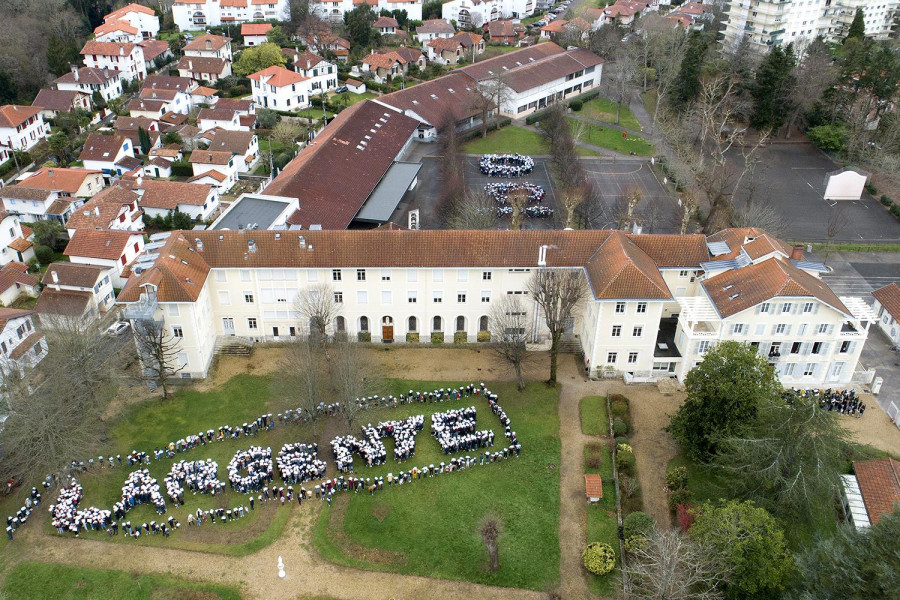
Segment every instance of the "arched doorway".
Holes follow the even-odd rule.
[[[466,320],[464,316],[458,316],[456,319],[456,325],[455,332],[466,332]]]
[[[394,340],[394,322],[392,317],[388,316],[384,316],[382,319],[382,343],[392,343]]]
[[[335,319],[335,323],[334,327],[336,332],[346,332],[346,322],[344,316],[337,316]]]
[[[488,326],[489,326],[488,317],[488,316],[484,315],[486,316],[481,316],[479,320],[479,332],[485,332],[489,331]]]
[[[367,317],[366,316],[362,316],[359,320],[359,330],[363,332],[368,332],[369,330],[369,321]]]
[[[417,332],[417,318],[413,316],[411,316],[408,320],[408,332],[413,332],[411,333]]]
[[[435,332],[441,332],[442,330],[442,320],[440,316],[436,316],[434,317],[433,318],[433,324],[432,331]]]

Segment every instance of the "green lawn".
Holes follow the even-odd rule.
[[[560,444],[558,434],[557,390],[532,382],[524,394],[517,394],[514,383],[500,383],[489,386],[499,394],[501,404],[510,418],[523,446],[521,457],[407,485],[372,496],[364,494],[350,496],[342,531],[335,536],[329,510],[323,510],[315,527],[314,545],[322,555],[333,562],[364,568],[540,590],[556,587],[559,579],[559,545],[558,541]],[[503,441],[503,429],[482,400],[470,399],[457,404],[419,405],[380,412],[377,418],[423,413],[427,423],[431,413],[457,406],[476,405],[479,429],[489,427]],[[476,527],[487,514],[496,515],[501,523],[500,568],[495,574],[487,571],[487,554]],[[427,430],[419,434],[415,464],[422,465],[447,460]],[[392,561],[377,564],[335,541],[341,538],[392,557]],[[427,389],[448,383],[395,382],[394,393],[410,388]],[[364,472],[375,475],[400,470],[394,462]]]
[[[292,114],[302,118],[317,120],[322,118],[323,112],[321,107],[311,107],[298,111],[294,111]],[[327,117],[329,120],[335,116],[331,111],[326,111]]]
[[[366,91],[368,92],[360,94],[349,92],[338,95],[332,94],[329,100],[333,103],[342,103],[346,101],[346,107],[352,106],[364,100],[370,99],[378,97],[378,93]]]
[[[616,108],[618,103],[606,98],[596,98],[589,101],[584,104],[580,114],[586,117],[610,123],[615,123],[616,117]],[[628,129],[635,131],[641,131],[641,126],[637,119],[629,108],[623,105],[620,111],[620,118],[619,125]]]
[[[623,132],[617,130],[579,121],[573,118],[569,117],[572,128],[575,133],[581,130],[580,138],[582,142],[601,147],[626,155],[632,152],[639,156],[651,156],[654,152],[654,148],[643,137],[628,134],[627,139],[623,139]]]
[[[237,588],[215,584],[197,583],[165,576],[135,575],[123,572],[75,567],[56,564],[26,562],[16,565],[7,575],[3,586],[4,598],[11,600],[32,600],[40,598],[60,600],[175,600],[190,598],[209,600],[241,600],[241,595]]]
[[[580,415],[582,432],[586,435],[599,436],[607,436],[609,432],[609,428],[607,415],[606,400],[605,396],[592,396],[583,398],[580,403]]]
[[[521,127],[513,126],[509,126],[490,132],[485,138],[477,137],[463,145],[463,152],[467,154],[512,153],[517,153],[529,155],[544,155],[548,152],[541,134]],[[583,148],[578,148],[579,155],[586,156],[597,156],[596,152]]]
[[[600,541],[610,544],[614,549],[619,560],[618,531],[618,523],[616,513],[615,486],[612,470],[611,453],[608,443],[606,441],[597,443],[600,447],[601,464],[599,468],[593,468],[588,465],[588,458],[595,452],[589,447],[584,448],[584,473],[589,474],[598,473],[603,480],[603,497],[597,504],[589,504],[587,508],[587,539],[588,543]],[[588,573],[588,579],[589,587],[594,595],[613,596],[617,594],[618,578],[618,568],[614,572],[602,577]]]

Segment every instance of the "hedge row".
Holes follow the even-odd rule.
[[[460,142],[463,143],[479,137],[481,136],[481,128],[479,127],[471,130],[460,135]],[[512,121],[510,118],[503,118],[488,125],[487,131],[490,132],[506,126],[511,125]]]
[[[4,176],[16,168],[16,163],[15,159],[11,157],[10,159],[0,165],[0,177]],[[17,151],[16,156],[18,157],[19,165],[23,167],[30,164],[32,161],[32,157],[26,152]]]
[[[601,94],[599,89],[595,89],[571,98],[566,101],[566,105],[574,109],[573,104],[578,107],[578,111],[584,103],[597,97]],[[526,118],[526,124],[532,125],[538,122],[547,116],[549,113],[550,107],[542,110],[534,112]]]

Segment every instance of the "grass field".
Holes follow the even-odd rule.
[[[360,94],[349,92],[339,95],[331,94],[330,99],[331,103],[338,102],[343,103],[346,102],[347,107],[351,106],[364,100],[370,99],[378,97],[377,93],[367,91],[367,92]]]
[[[569,118],[574,133],[581,132],[579,139],[585,143],[605,148],[626,155],[632,152],[639,156],[651,156],[654,152],[654,148],[643,137],[628,134],[627,139],[623,138],[623,132],[617,130],[578,121],[573,118]]]
[[[516,393],[514,383],[492,384],[523,446],[521,457],[407,485],[371,497],[367,494],[351,495],[343,523],[334,523],[328,510],[322,512],[315,528],[314,545],[330,561],[357,567],[541,590],[554,587],[559,581],[559,485],[558,468],[560,452],[556,390],[532,383],[523,395]],[[495,574],[487,571],[487,554],[476,528],[485,515],[494,515],[501,521],[500,568]],[[419,435],[415,464],[437,463],[446,459],[426,430]],[[483,401],[464,398],[462,406],[476,405],[479,429],[490,426],[501,440],[504,432]],[[425,413],[427,423],[431,412],[446,410],[450,405],[422,405],[385,411],[376,418]],[[397,464],[371,469],[373,475],[399,471]],[[429,384],[398,382],[396,391]]]
[[[606,98],[596,98],[589,101],[584,104],[580,114],[586,117],[610,123],[615,123],[616,117],[616,108],[618,103]],[[637,119],[629,108],[623,105],[620,111],[620,118],[619,125],[628,129],[635,131],[641,131],[641,126]]]
[[[616,513],[615,486],[612,470],[611,453],[607,439],[603,441],[584,448],[584,473],[589,474],[598,473],[603,481],[603,497],[597,504],[589,504],[587,508],[587,542],[604,542],[609,544],[615,549],[618,561],[620,560],[617,533],[618,523]],[[587,573],[589,588],[595,595],[612,596],[616,593],[618,573],[617,569],[606,576],[598,576],[591,573]],[[591,454],[599,454],[601,462],[599,468],[589,466],[588,461]]]
[[[236,588],[212,584],[203,584],[162,576],[133,575],[125,572],[91,569],[54,564],[25,562],[17,565],[7,574],[3,587],[4,598],[11,600],[32,600],[40,598],[59,600],[177,600],[189,599],[206,600],[241,600],[241,595]]]
[[[516,152],[528,155],[546,155],[548,151],[541,134],[521,127],[508,126],[491,132],[484,138],[478,137],[464,144],[463,152],[467,154],[512,153]],[[597,156],[596,152],[583,148],[578,148],[579,155],[586,156]]]
[[[599,436],[607,436],[609,428],[607,416],[606,402],[606,398],[602,396],[591,396],[580,399],[580,416],[582,433],[586,435]]]

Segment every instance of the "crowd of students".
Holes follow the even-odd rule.
[[[820,407],[824,410],[833,411],[843,415],[854,416],[860,419],[866,410],[866,406],[856,394],[855,390],[828,390],[794,390],[793,392],[803,397],[813,399],[819,403]]]
[[[140,469],[130,473],[122,489],[122,496],[120,501],[114,504],[113,511],[118,518],[122,518],[126,512],[140,504],[152,504],[158,514],[166,513],[166,504],[157,481],[147,469]]]
[[[481,173],[490,177],[510,178],[523,176],[531,173],[534,168],[534,161],[530,156],[516,154],[488,154],[484,155],[480,158],[479,165]]]
[[[263,448],[259,446],[253,446],[246,450],[240,451],[235,454],[227,466],[228,478],[233,490],[242,493],[257,492],[262,486],[271,482],[274,478],[271,448]],[[243,473],[246,468],[246,474]]]
[[[318,444],[314,443],[310,445],[299,443],[294,444],[285,444],[276,456],[276,465],[283,481],[290,484],[294,484],[324,477],[326,470],[326,465],[325,461],[318,459]]]
[[[34,509],[38,507],[42,498],[36,487],[32,487],[31,491],[26,498],[23,506],[13,515],[7,516],[7,526],[6,530],[9,540],[13,540],[15,531],[21,526],[25,524],[31,515]]]
[[[111,511],[97,508],[92,506],[84,510],[80,510],[78,506],[83,496],[83,488],[73,478],[69,484],[61,488],[59,495],[55,504],[50,505],[51,522],[60,534],[70,532],[78,536],[82,530],[102,530],[111,522]]]
[[[431,417],[432,434],[438,441],[444,454],[449,454],[461,451],[471,451],[479,448],[493,446],[494,440],[494,434],[491,429],[476,431],[476,409],[474,405],[463,409],[455,409],[439,413],[433,413]]]
[[[214,495],[224,492],[225,484],[217,479],[217,462],[209,460],[187,461],[182,460],[173,464],[168,475],[164,479],[167,495],[175,505],[184,505],[184,488],[185,484],[193,493],[204,493]]]
[[[526,182],[518,183],[510,183],[502,182],[500,183],[489,183],[484,186],[484,190],[488,196],[501,205],[506,205],[510,204],[509,197],[511,193],[522,191],[527,192],[527,204],[534,204],[541,203],[545,196],[545,192],[544,187]]]
[[[554,212],[553,208],[541,205],[537,205],[535,206],[524,207],[523,212],[527,218],[549,218],[553,216]],[[497,215],[499,217],[512,216],[514,208],[510,206],[501,206],[496,209]]]

